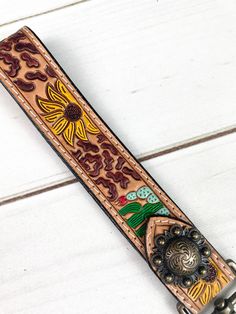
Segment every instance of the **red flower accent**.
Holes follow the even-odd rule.
[[[127,199],[126,196],[120,196],[118,200],[120,204],[121,205],[125,205],[127,203]]]

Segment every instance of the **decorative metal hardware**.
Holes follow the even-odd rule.
[[[228,298],[222,298],[222,297],[215,300],[214,304],[215,308],[212,314],[236,314],[236,292],[235,292]],[[178,302],[177,305],[177,309],[179,313],[180,314],[192,314],[192,312],[185,307],[181,302]],[[227,263],[234,273],[236,274],[236,264],[233,260],[229,259],[228,261],[227,259]]]
[[[206,241],[199,231],[194,228],[182,228],[180,225],[176,224],[163,234],[156,237],[155,242],[156,245],[155,252],[152,257],[152,263],[166,284],[171,284],[173,283],[184,288],[190,288],[199,277],[209,282],[215,279],[216,273],[214,266],[210,264],[208,259],[211,255],[211,249],[206,245]]]
[[[236,313],[235,309],[236,303],[236,292],[228,298],[224,299],[223,298],[219,298],[215,301],[214,306],[215,304],[215,309],[212,314],[232,314]]]
[[[177,306],[177,309],[179,313],[180,314],[192,314],[192,312],[187,309],[181,302],[178,302],[176,308]]]
[[[232,261],[234,260],[229,259],[226,261],[229,266],[236,276],[236,262]]]
[[[225,299],[223,298],[219,298],[214,302],[215,308],[212,314],[232,314],[236,313],[236,292],[234,292],[230,297]],[[228,259],[230,260],[227,260],[227,263],[234,273],[236,274],[236,263],[232,260]]]

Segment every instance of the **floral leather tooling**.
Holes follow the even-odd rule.
[[[193,313],[198,313],[229,283],[234,280],[235,276],[224,260],[219,254],[208,242],[172,200],[167,195],[117,138],[94,111],[87,101],[73,84],[34,33],[29,28],[25,27],[0,43],[0,80],[42,134],[112,220],[147,261],[154,272],[178,300],[182,303]]]

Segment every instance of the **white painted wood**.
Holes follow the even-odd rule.
[[[1,314],[76,314],[80,313],[93,314],[112,314],[176,313],[174,299],[162,286],[139,255],[122,236],[79,183],[0,207],[0,273],[1,278],[0,301]],[[236,179],[236,161],[234,157],[236,150],[236,134],[171,154],[144,163],[154,176],[197,225],[208,238],[225,257],[236,257],[235,241],[236,237],[235,191]]]
[[[166,1],[120,0],[109,1],[105,0],[92,0],[64,10],[36,17],[24,22],[36,31],[95,108],[99,112],[135,155],[140,155],[180,141],[235,124],[236,106],[236,91],[233,84],[236,80],[235,1],[201,1],[186,0],[178,1],[170,0]],[[0,191],[1,198],[68,178],[69,173],[59,160],[30,124],[11,98],[0,87],[0,137],[6,148],[0,164],[1,182],[5,182]],[[0,28],[0,37],[3,38],[22,26],[21,22]]]
[[[20,1],[14,0],[10,0],[6,1],[2,0],[1,3],[1,7],[0,26],[17,20],[27,18],[25,17],[33,16],[38,14],[42,14],[46,12],[67,6],[77,2],[77,3],[81,2],[79,0],[75,1],[71,0],[49,0],[51,1],[44,0],[36,1],[24,0]]]

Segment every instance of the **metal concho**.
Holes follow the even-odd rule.
[[[201,278],[206,281],[211,281],[216,272],[213,265],[209,261],[211,254],[211,250],[202,235],[195,228],[181,227],[180,225],[176,224],[162,234],[156,235],[155,242],[154,253],[152,257],[152,263],[159,275],[166,284],[174,284],[186,288],[190,288],[196,280]]]
[[[194,274],[201,262],[201,256],[197,245],[190,240],[185,237],[178,237],[180,238],[170,240],[166,247],[164,258],[166,265],[169,270],[176,275],[181,276],[188,276]]]

